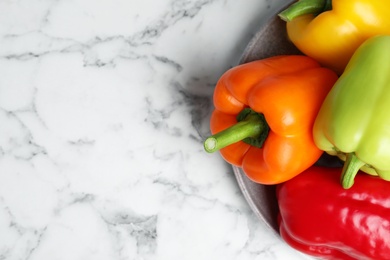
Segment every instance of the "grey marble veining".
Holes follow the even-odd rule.
[[[216,82],[223,72],[237,63],[244,48],[261,23],[282,0],[247,0],[243,1],[223,0],[163,0],[159,1],[91,0],[22,0],[0,2],[0,260],[57,260],[104,259],[111,260],[242,259],[300,259],[300,255],[285,245],[254,216],[243,197],[230,168],[217,154],[210,155],[203,151],[202,142],[209,133],[209,118],[212,107],[212,94]]]

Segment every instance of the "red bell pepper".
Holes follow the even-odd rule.
[[[383,181],[378,177],[369,175],[359,172],[356,177],[354,186],[347,190],[340,185],[341,168],[329,168],[313,166],[296,177],[277,186],[277,197],[280,211],[279,216],[280,233],[282,238],[292,247],[304,253],[324,259],[370,259],[381,260],[390,259],[390,182]]]

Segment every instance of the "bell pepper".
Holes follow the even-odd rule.
[[[292,178],[313,164],[324,152],[317,148],[313,141],[312,130],[315,118],[324,99],[338,77],[332,70],[321,67],[314,59],[301,55],[282,55],[254,61],[234,67],[223,74],[216,84],[213,97],[215,109],[211,115],[210,128],[213,135],[205,140],[204,147],[207,152],[219,151],[224,159],[231,164],[242,168],[246,175],[254,182],[265,184],[276,184]]]
[[[377,175],[390,182],[390,115],[388,110],[390,102],[390,36],[374,36],[360,46],[352,57],[345,71],[337,81],[323,103],[315,122],[313,129],[314,140],[317,146],[330,154],[338,156],[345,161],[342,177],[342,184],[344,188],[350,188],[353,184],[353,180],[356,173],[360,169],[370,174]]]
[[[279,219],[278,219],[280,234],[283,240],[292,247],[303,253],[323,259],[337,259],[382,260],[389,259],[390,255],[390,183],[383,181],[377,177],[368,175],[361,172],[356,176],[355,185],[349,190],[343,189],[339,184],[339,178],[342,168],[335,168],[313,166],[291,180],[280,184],[276,188],[276,195],[279,207]]]
[[[381,34],[390,34],[390,10],[388,1],[377,0],[300,0],[279,14],[281,18],[287,21],[286,27],[288,36],[295,46],[305,54],[319,61],[322,65],[330,68],[334,70],[340,75],[343,71],[349,60],[355,51],[364,41],[373,36]]]

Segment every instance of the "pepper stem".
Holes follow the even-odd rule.
[[[345,189],[349,189],[353,185],[354,181],[354,179],[360,168],[366,164],[358,158],[355,154],[356,153],[349,153],[347,154],[346,155],[346,160],[343,167],[341,177],[341,183],[343,188]]]
[[[279,12],[279,17],[283,20],[288,22],[291,21],[297,17],[308,14],[312,14],[317,15],[321,13],[332,9],[332,1],[330,0],[298,0],[300,1],[296,2],[280,13]]]
[[[204,148],[207,152],[212,153],[217,151],[232,144],[236,143],[240,141],[244,141],[252,145],[256,146],[261,147],[266,138],[268,134],[269,130],[268,124],[267,124],[263,115],[257,113],[250,109],[244,109],[238,117],[239,122],[232,126],[226,129],[207,138],[204,143]]]

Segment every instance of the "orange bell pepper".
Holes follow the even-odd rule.
[[[321,67],[318,62],[309,57],[301,55],[283,55],[255,61],[237,66],[224,73],[217,83],[214,93],[214,104],[215,108],[210,119],[211,136],[204,141],[204,149],[209,152],[219,151],[224,159],[231,164],[242,168],[245,173],[252,181],[263,184],[275,184],[283,182],[297,175],[315,163],[323,152],[314,145],[312,134],[312,128],[317,114],[323,101],[337,79],[337,74],[329,69]]]

